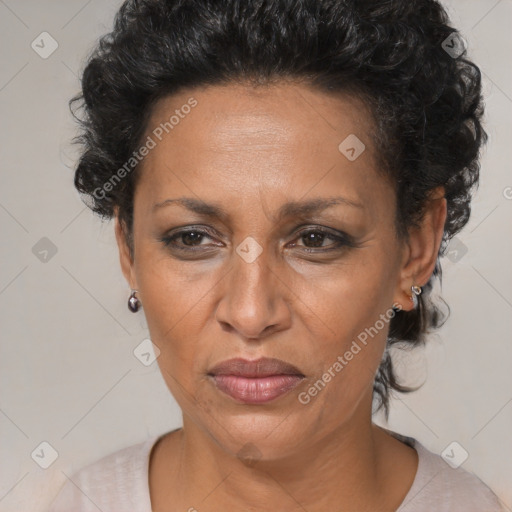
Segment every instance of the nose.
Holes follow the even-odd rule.
[[[222,281],[222,297],[217,307],[216,318],[224,330],[232,331],[242,338],[247,341],[260,341],[272,333],[287,329],[291,322],[291,314],[288,300],[290,292],[279,275],[277,268],[271,266],[265,250],[254,261],[248,262],[234,252],[233,257],[233,265],[231,269]]]

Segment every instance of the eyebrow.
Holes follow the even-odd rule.
[[[338,196],[339,197],[317,198],[305,201],[291,201],[284,204],[278,209],[277,218],[278,221],[286,217],[303,216],[320,212],[330,207],[340,204],[360,209],[364,209],[364,205],[346,198]],[[198,199],[190,197],[179,197],[181,198],[167,199],[153,205],[153,212],[161,208],[174,204],[181,206],[191,211],[203,216],[220,219],[225,221],[230,217],[227,211],[218,204],[210,204]]]

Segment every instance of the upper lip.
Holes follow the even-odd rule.
[[[222,362],[218,364],[207,373],[210,375],[230,375],[251,378],[265,377],[277,375],[295,375],[304,377],[304,375],[294,366],[281,360],[273,358],[262,358],[255,360],[248,360],[241,358],[234,358]]]

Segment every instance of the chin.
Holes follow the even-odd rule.
[[[286,458],[296,453],[302,444],[301,440],[311,439],[303,417],[293,412],[287,412],[283,408],[279,414],[253,410],[245,412],[232,412],[222,415],[219,408],[214,417],[209,415],[203,416],[203,427],[222,450],[238,458],[248,465],[254,464],[258,461],[273,461]]]

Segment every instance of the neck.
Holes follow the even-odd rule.
[[[397,452],[396,442],[400,445],[398,459],[404,460],[404,449],[411,450],[398,441],[393,440],[378,427],[371,423],[371,416],[368,414],[339,427],[317,442],[296,450],[293,455],[273,460],[255,460],[251,463],[245,462],[223,450],[216,442],[193,422],[184,416],[184,428],[169,440],[167,454],[164,458],[168,467],[171,460],[172,472],[167,469],[166,486],[172,496],[171,502],[182,505],[175,510],[199,510],[203,512],[218,510],[249,510],[256,511],[272,509],[286,512],[303,509],[313,512],[324,510],[395,510],[400,503],[412,483],[410,451],[408,473],[397,474],[395,464],[390,468],[389,454],[392,460]]]

